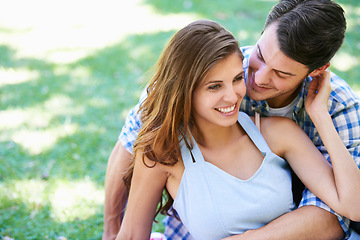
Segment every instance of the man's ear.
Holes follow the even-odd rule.
[[[310,73],[309,72],[309,76],[313,77],[317,76],[322,73],[330,66],[330,62],[328,62],[328,63],[321,67],[317,69],[316,69]]]

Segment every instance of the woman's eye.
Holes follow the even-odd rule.
[[[216,85],[209,86],[208,89],[213,90],[215,90],[221,87],[221,85],[220,84],[216,84]]]
[[[241,76],[237,76],[234,80],[235,81],[239,81],[243,80],[244,76],[243,78],[243,75],[239,75]]]
[[[234,82],[238,81],[242,81],[244,79],[244,75],[242,74],[239,75],[234,78]]]

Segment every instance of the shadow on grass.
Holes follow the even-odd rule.
[[[0,46],[1,61],[0,68],[16,73],[22,71],[35,73],[33,79],[17,82],[8,81],[0,87],[1,104],[0,121],[6,123],[1,125],[0,144],[5,147],[0,147],[0,212],[0,238],[8,235],[16,239],[57,239],[53,236],[64,236],[70,239],[99,239],[102,232],[102,205],[100,204],[95,214],[85,220],[59,223],[52,220],[52,209],[46,203],[41,206],[33,219],[30,217],[36,206],[27,209],[22,201],[21,190],[14,187],[15,183],[35,180],[46,186],[45,193],[54,189],[59,182],[68,181],[69,185],[87,179],[99,189],[103,189],[107,159],[117,139],[128,110],[136,104],[143,88],[144,74],[156,61],[163,47],[173,32],[160,32],[155,34],[133,35],[113,46],[102,49],[76,62],[65,65],[52,64],[43,60],[26,58],[16,59],[16,50],[6,46]],[[64,191],[64,202],[68,192]],[[87,199],[86,193],[82,198]]]
[[[7,112],[16,110],[20,112],[19,116],[24,118],[19,124],[9,123],[0,141],[7,147],[0,149],[1,157],[8,159],[13,156],[15,162],[20,160],[25,162],[30,158],[35,158],[43,165],[46,161],[40,159],[56,159],[68,161],[67,165],[74,159],[73,155],[77,154],[81,161],[86,162],[87,167],[81,169],[84,173],[76,177],[83,177],[87,174],[92,174],[90,165],[100,161],[105,162],[121,129],[127,110],[136,104],[143,88],[144,74],[156,61],[165,43],[173,32],[155,33],[156,34],[131,36],[125,40],[113,46],[101,50],[77,62],[63,66],[59,66],[35,59],[15,59],[16,51],[6,46],[0,46],[0,53],[4,53],[0,65],[5,69],[11,69],[15,72],[21,69],[29,71],[36,71],[36,78],[23,82],[3,85],[0,89],[1,103],[1,109],[5,119]],[[67,124],[76,124],[76,129],[74,133],[59,137],[53,145],[39,154],[32,154],[20,144],[5,140],[21,130],[45,131],[52,126],[62,126]],[[32,169],[28,169],[15,174],[8,172],[0,172],[2,179],[11,178],[34,178],[38,173]],[[31,113],[49,114],[48,119],[45,123],[32,122],[33,115],[20,115],[28,109],[32,109]],[[18,161],[15,165],[22,168]],[[98,166],[92,171],[99,171]],[[7,169],[12,172],[13,167]]]

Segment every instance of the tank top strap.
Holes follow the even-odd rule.
[[[238,121],[242,127],[246,132],[256,146],[263,154],[265,156],[266,154],[271,152],[270,148],[261,134],[259,130],[249,116],[246,113],[239,111]]]
[[[190,150],[186,143],[184,139],[181,140],[180,145],[181,154],[185,168],[197,162],[204,161],[203,157],[197,144],[194,138],[191,136],[194,144],[193,149]]]

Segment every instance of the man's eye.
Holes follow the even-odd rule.
[[[257,58],[262,61],[264,61],[264,59],[260,56],[262,55],[257,54]]]
[[[276,71],[276,75],[280,78],[285,79],[287,76],[281,73],[277,72]]]

